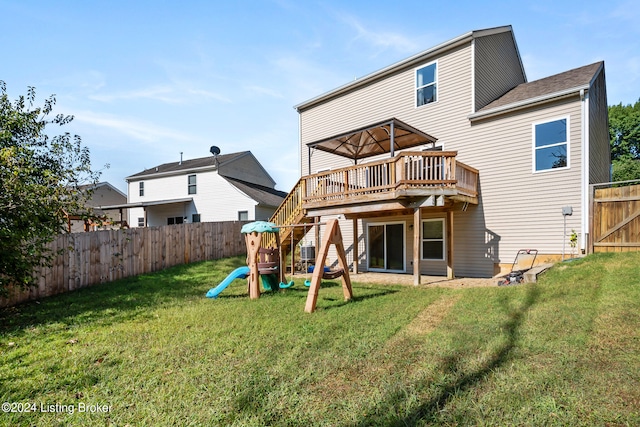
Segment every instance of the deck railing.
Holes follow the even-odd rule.
[[[456,160],[457,151],[425,151],[423,152],[404,152],[392,158],[325,172],[303,177],[305,190],[302,202],[312,204],[316,203],[329,204],[333,202],[337,204],[377,195],[384,198],[384,193],[397,193],[403,190],[434,188],[444,188],[454,190],[462,196],[477,197],[478,171]]]
[[[457,152],[451,151],[442,152],[432,151],[405,152],[391,158],[302,177],[281,204],[270,220],[278,225],[283,226],[309,221],[305,216],[303,206],[316,204],[328,206],[345,204],[354,202],[397,197],[404,190],[409,191],[433,188],[448,189],[456,194],[473,198],[477,197],[479,171],[456,160]],[[275,246],[275,235],[265,232],[262,243],[264,247]],[[285,227],[280,230],[280,240],[288,239],[293,232],[293,228]]]

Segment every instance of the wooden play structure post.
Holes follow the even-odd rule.
[[[345,250],[339,225],[337,220],[333,219],[327,222],[327,226],[322,241],[322,245],[317,255],[313,274],[304,312],[311,313],[315,311],[319,291],[324,273],[324,268],[330,244],[335,245],[338,258],[339,267],[342,271],[341,278],[344,297],[346,301],[351,300],[353,296]]]

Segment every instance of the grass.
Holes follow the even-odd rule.
[[[91,288],[0,311],[0,402],[14,402],[14,409],[36,409],[30,413],[0,412],[0,425],[49,426],[119,425],[350,426],[458,425],[548,425],[569,426],[640,425],[640,253],[598,255],[558,266],[545,274],[537,284],[504,287],[457,289],[354,284],[354,301],[344,303],[339,281],[322,283],[316,314],[304,313],[307,289],[301,283],[283,292],[266,293],[253,302],[246,295],[246,281],[237,280],[215,300],[206,299],[203,294],[244,262],[240,257],[194,264]]]

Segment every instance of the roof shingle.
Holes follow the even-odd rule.
[[[533,99],[587,85],[589,85],[595,75],[602,65],[601,61],[548,77],[530,82],[521,84],[517,86],[499,98],[490,103],[477,112],[480,113]]]

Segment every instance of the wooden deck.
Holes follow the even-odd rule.
[[[357,212],[358,206],[366,208],[373,203],[379,206],[386,203],[389,208],[412,208],[421,203],[430,203],[434,206],[446,199],[478,204],[478,170],[455,160],[457,152],[420,151],[422,152],[404,152],[392,158],[319,173],[301,178],[301,190],[302,208],[316,215],[321,214]],[[428,197],[433,199],[427,202]]]
[[[450,208],[454,202],[478,204],[478,170],[457,161],[455,151],[417,151],[401,153],[392,158],[376,161],[301,177],[269,221],[282,227],[278,236],[286,254],[312,226],[315,216],[344,214],[347,218],[377,216],[384,211],[397,213],[412,214],[416,208],[431,206]],[[264,234],[263,247],[275,246],[275,235]],[[308,224],[309,227],[289,227],[293,224]]]

